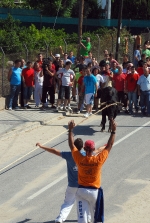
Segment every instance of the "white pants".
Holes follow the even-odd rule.
[[[59,222],[65,221],[69,214],[73,206],[76,199],[76,193],[78,189],[79,188],[74,187],[70,187],[68,186],[66,190],[64,203],[62,204],[59,216],[57,217],[55,221],[57,220]]]
[[[38,106],[39,106],[41,102],[42,94],[42,90],[43,86],[39,85],[36,85],[35,88],[34,95],[34,99],[37,107]]]
[[[82,188],[78,188],[76,196],[77,204],[78,221],[78,223],[88,223],[88,215],[90,210],[91,218],[91,222],[94,222],[94,217],[96,202],[98,193],[98,189],[90,189]]]

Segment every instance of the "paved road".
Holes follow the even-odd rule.
[[[60,206],[63,202],[65,189],[67,184],[66,175],[66,168],[65,161],[59,157],[48,153],[40,149],[30,148],[30,151],[35,150],[28,155],[25,155],[25,150],[24,153],[25,157],[15,162],[19,157],[19,156],[14,155],[13,160],[14,163],[11,165],[7,162],[1,166],[0,175],[0,222],[5,223],[53,223],[55,218],[59,212]],[[150,176],[149,172],[150,166],[150,152],[149,147],[150,119],[146,118],[125,116],[120,115],[117,118],[118,125],[117,130],[116,141],[108,159],[104,165],[102,176],[102,185],[105,195],[105,222],[114,222],[110,220],[115,217],[114,223],[121,223],[126,222],[133,223],[132,217],[128,215],[124,221],[119,220],[119,216],[121,216],[126,202],[130,201],[131,197],[140,193],[148,186],[150,185]],[[109,132],[100,133],[99,120],[99,116],[94,116],[75,128],[74,133],[76,137],[81,137],[84,141],[90,138],[95,140],[97,146],[100,146],[106,143],[109,137]],[[62,134],[58,131],[60,127],[57,121],[55,125],[45,126],[42,127],[39,132],[39,139],[43,131],[45,135],[47,130],[54,136],[59,135],[59,136],[51,141],[51,137],[49,137],[49,142],[45,145],[55,147],[60,150],[68,151],[67,137],[67,133]],[[68,218],[67,222],[77,222],[75,205],[72,211]],[[142,220],[142,213],[135,222],[141,222],[140,216]],[[147,216],[143,222],[148,223],[150,218]],[[83,119],[81,118],[76,118],[76,122],[79,122]],[[31,146],[30,140],[25,143],[29,146]],[[63,125],[65,131],[67,125]],[[144,210],[143,211],[143,217],[145,217]],[[6,163],[9,167],[5,168]],[[67,117],[65,122],[64,123],[68,122]],[[23,134],[19,137],[23,138]],[[134,203],[136,207],[136,199]]]

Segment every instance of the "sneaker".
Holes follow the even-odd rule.
[[[129,114],[129,111],[127,110],[124,111],[126,112],[124,113]]]
[[[78,109],[77,114],[80,114],[80,110],[79,111]]]
[[[67,107],[64,107],[63,110],[67,112],[68,112],[68,111]]]
[[[90,117],[92,114],[92,112],[90,112],[89,115]]]
[[[56,111],[59,112],[60,107],[56,107]]]
[[[127,113],[130,115],[131,115],[134,113],[132,112]]]
[[[68,110],[71,111],[72,111],[72,109],[69,105],[68,107]]]
[[[61,218],[56,218],[55,223],[63,223],[63,220],[59,219]]]
[[[11,111],[12,109],[12,107],[10,107],[7,109]]]
[[[27,109],[31,109],[31,106],[27,105],[27,107],[26,105]]]
[[[84,116],[86,118],[90,117],[89,116],[89,113],[85,113]]]
[[[13,109],[20,109],[19,106],[17,106]]]

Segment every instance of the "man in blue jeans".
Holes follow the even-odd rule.
[[[140,77],[137,83],[138,87],[138,94],[140,97],[140,102],[141,110],[142,114],[147,116],[150,117],[150,77],[149,70],[148,68],[144,68],[144,74],[140,76]],[[146,111],[146,107],[147,109],[147,114]]]
[[[10,97],[8,109],[11,110],[12,110],[12,108],[16,109],[20,108],[18,106],[18,96],[20,91],[21,85],[21,75],[22,69],[20,68],[21,64],[21,60],[16,60],[14,63],[14,67],[11,68],[8,73],[8,80],[10,83]]]

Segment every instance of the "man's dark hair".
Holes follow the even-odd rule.
[[[145,57],[147,55],[145,54],[141,54],[141,57]]]
[[[111,53],[109,54],[110,58],[111,56],[114,57],[114,55],[115,54]]]
[[[87,65],[87,67],[91,66],[92,64],[90,61]]]
[[[127,54],[123,54],[123,56],[129,57],[129,55]]]
[[[69,65],[73,63],[71,61],[67,61],[65,64],[65,65]]]
[[[32,63],[33,62],[29,61],[28,60],[27,65],[32,64]]]
[[[82,70],[86,70],[87,69],[87,65],[84,64],[82,67]]]
[[[81,138],[77,138],[76,140],[75,138],[74,144],[79,151],[83,148],[83,140]]]
[[[131,66],[131,69],[135,69],[135,66]]]
[[[16,64],[22,61],[19,59],[18,59],[14,61],[14,64]]]
[[[142,45],[137,45],[137,49],[139,49],[141,46]]]

